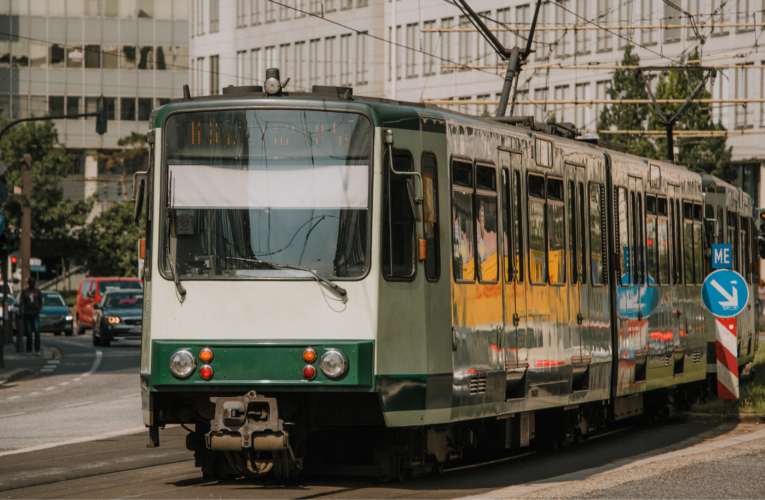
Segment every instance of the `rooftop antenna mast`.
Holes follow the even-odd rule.
[[[496,117],[505,117],[508,102],[512,88],[513,91],[510,113],[512,118],[515,103],[517,84],[517,78],[523,66],[532,52],[532,43],[542,0],[537,1],[525,49],[521,50],[517,45],[511,49],[506,48],[502,44],[469,5],[466,0],[457,0],[457,7],[469,18],[471,22],[504,61],[508,61],[503,87],[496,113]]]

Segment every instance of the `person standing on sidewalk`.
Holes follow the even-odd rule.
[[[40,328],[40,314],[42,307],[42,294],[40,290],[36,288],[36,281],[33,276],[28,279],[28,287],[22,291],[22,295],[20,303],[27,343],[26,352],[29,356],[32,352],[33,345],[32,338],[34,334],[34,351],[35,355],[41,355]]]

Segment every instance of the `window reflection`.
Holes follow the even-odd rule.
[[[483,195],[479,195],[477,199],[476,228],[476,249],[477,263],[479,267],[480,276],[480,280],[485,281],[497,281],[498,277],[499,267],[497,251],[497,232],[498,228],[497,207],[497,202],[496,197]]]
[[[473,207],[472,200],[472,194],[459,191],[455,191],[453,195],[453,228],[454,234],[453,238],[454,252],[454,273],[455,279],[464,280],[473,280],[475,276],[474,263]]]

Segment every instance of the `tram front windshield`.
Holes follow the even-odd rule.
[[[351,279],[363,276],[367,271],[371,157],[373,129],[368,118],[358,114],[319,110],[278,109],[257,109],[181,113],[170,116],[163,127],[165,150],[165,205],[168,216],[162,217],[164,250],[167,259],[163,264],[166,274],[171,272],[166,263],[171,261],[179,278],[278,279],[313,279],[312,274],[265,263],[309,269],[327,278]]]

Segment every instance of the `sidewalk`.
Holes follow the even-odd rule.
[[[5,368],[0,368],[0,385],[11,381],[38,375],[40,371],[49,360],[60,359],[62,356],[60,350],[54,347],[46,346],[43,342],[41,356],[27,355],[24,353],[16,353],[14,344],[6,344],[4,347],[4,354]]]

